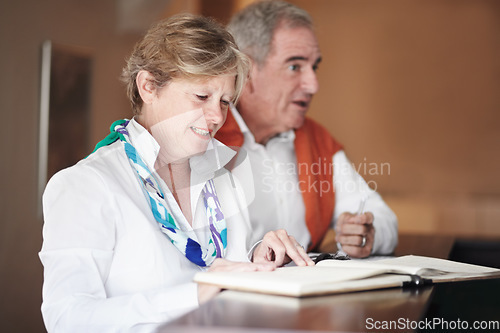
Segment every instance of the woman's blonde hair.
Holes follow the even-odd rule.
[[[136,45],[122,72],[121,78],[127,87],[127,94],[131,102],[134,115],[140,114],[143,102],[140,96],[136,82],[137,75],[142,70],[149,72],[154,79],[154,85],[158,88],[165,86],[169,81],[175,78],[206,78],[221,75],[232,74],[236,75],[235,86],[235,96],[232,102],[236,103],[248,76],[249,68],[249,61],[246,55],[239,51],[231,34],[221,25],[210,18],[188,14],[181,14],[161,21],[152,26],[143,38]]]

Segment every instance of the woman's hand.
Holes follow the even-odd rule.
[[[272,271],[277,267],[272,263],[259,263],[239,262],[235,262],[220,258],[216,258],[210,268],[206,271],[211,272],[239,272],[262,271]],[[212,298],[221,291],[221,288],[211,285],[198,283],[198,299],[200,304],[204,303]]]
[[[279,230],[267,232],[261,243],[255,248],[252,261],[255,263],[273,263],[278,267],[282,266],[292,261],[294,261],[297,266],[314,266],[314,262],[310,258],[304,248],[297,242],[293,236],[288,235],[286,231],[282,229]]]

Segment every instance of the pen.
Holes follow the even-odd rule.
[[[364,209],[366,201],[366,197],[365,196],[361,199],[360,203],[357,213],[357,215],[361,215],[364,214]]]

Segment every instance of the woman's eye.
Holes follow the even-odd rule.
[[[230,104],[230,102],[228,101],[222,100],[220,101],[221,105],[225,108],[228,108]]]
[[[206,95],[196,95],[196,96],[198,99],[203,101],[207,99],[209,97]]]

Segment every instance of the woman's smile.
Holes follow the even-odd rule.
[[[197,127],[191,126],[190,129],[195,133],[201,136],[205,139],[210,139],[211,137],[211,131],[207,130]]]

